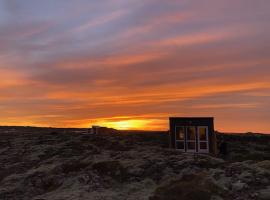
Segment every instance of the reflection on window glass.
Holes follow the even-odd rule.
[[[195,127],[187,127],[187,139],[190,140],[195,140],[196,136],[196,131]]]
[[[176,130],[176,140],[184,140],[185,135],[185,131],[184,127],[177,127]]]
[[[200,127],[199,130],[199,136],[200,140],[206,140],[207,136],[206,137],[207,131],[208,130],[204,127]]]

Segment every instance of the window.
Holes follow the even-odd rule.
[[[203,150],[207,150],[207,143],[205,142],[200,142],[200,149]]]
[[[184,151],[185,149],[185,127],[176,127],[175,130],[175,145],[176,149],[178,149]]]
[[[179,149],[183,149],[183,151],[185,147],[184,142],[181,142],[177,141],[176,144],[176,148]]]
[[[208,134],[208,127],[206,126],[199,126],[198,129],[198,152],[202,152],[207,153],[209,152],[209,148],[208,145],[209,147]]]
[[[191,150],[195,150],[196,149],[195,144],[195,142],[187,142],[187,149]]]
[[[196,152],[196,127],[194,126],[190,126],[186,127],[186,132],[187,138],[186,143],[187,141],[187,152]]]
[[[185,136],[185,131],[184,127],[176,127],[176,140],[184,140]]]
[[[200,140],[204,140],[204,141],[208,139],[206,139],[207,137],[207,128],[205,127],[199,127],[198,129],[200,130],[198,131]]]
[[[195,127],[187,127],[187,140],[195,140],[196,138],[196,131]]]

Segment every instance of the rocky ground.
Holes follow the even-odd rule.
[[[113,200],[180,200],[204,200],[241,199],[245,200],[254,199],[270,200],[270,137],[250,134],[244,136],[218,135],[228,140],[229,155],[224,158],[220,158],[204,155],[185,154],[168,148],[168,139],[166,133],[119,132],[112,130],[108,130],[98,135],[86,134],[84,129],[49,129],[35,128],[1,127],[0,132],[0,200]]]

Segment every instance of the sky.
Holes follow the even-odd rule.
[[[168,117],[173,116],[215,117],[215,129],[219,131],[234,132],[257,132],[270,133],[270,0],[264,0],[143,0],[0,0],[0,125],[18,125],[64,127],[87,127],[94,124],[123,129],[168,130]]]

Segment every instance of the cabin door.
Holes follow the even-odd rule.
[[[209,146],[208,131],[208,127],[206,126],[199,126],[197,131],[198,135],[198,152],[205,153],[209,153]]]
[[[196,152],[196,127],[194,126],[187,126],[186,129],[186,151],[189,152]]]

